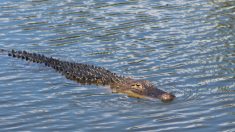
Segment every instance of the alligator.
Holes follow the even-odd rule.
[[[24,60],[36,63],[41,63],[56,70],[58,72],[65,76],[68,79],[76,81],[81,84],[86,84],[105,85],[109,86],[112,92],[115,93],[120,93],[125,94],[130,97],[148,99],[159,99],[163,102],[168,102],[172,101],[175,97],[176,96],[171,93],[169,93],[155,87],[150,81],[144,80],[138,80],[127,77],[121,76],[111,72],[105,68],[87,64],[79,63],[64,61],[51,57],[47,57],[44,55],[36,53],[31,53],[26,51],[22,51],[10,50],[0,49],[0,53],[5,53],[9,56],[11,56],[15,58],[20,58]]]

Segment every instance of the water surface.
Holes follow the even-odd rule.
[[[215,0],[196,0],[192,1],[186,0],[102,0],[97,1],[93,0],[80,1],[76,0],[20,0],[2,0],[0,4],[0,48],[23,50],[39,53],[69,61],[86,63],[101,66],[119,74],[139,79],[151,80],[159,88],[173,93],[178,97],[172,102],[167,104],[162,102],[130,98],[125,95],[111,93],[105,87],[92,85],[82,85],[69,80],[47,67],[15,59],[2,55],[0,57],[0,125],[1,131],[82,131],[219,131],[230,132],[235,131],[235,85],[234,81],[235,63],[234,53],[235,49],[235,17],[234,13],[235,7],[235,1]]]

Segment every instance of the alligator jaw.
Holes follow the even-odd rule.
[[[129,97],[137,98],[142,99],[146,99],[153,100],[160,99],[162,102],[167,103],[173,101],[176,96],[172,94],[161,90],[156,88],[157,89],[154,89],[150,90],[145,92],[147,93],[139,93],[134,91],[128,90],[120,90],[112,89],[112,92],[115,93],[120,93],[125,94]]]

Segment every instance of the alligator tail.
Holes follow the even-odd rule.
[[[0,49],[0,53],[5,54],[3,53],[7,53],[10,52],[4,49]]]
[[[17,51],[13,50],[9,51],[8,50],[0,49],[0,52],[3,53],[7,53],[9,57],[10,56],[11,56],[15,58],[20,58],[24,60],[36,63],[42,63],[46,65],[47,66],[53,67],[53,66],[57,61],[58,63],[58,60],[51,57],[50,58],[40,54],[25,52],[27,51]]]

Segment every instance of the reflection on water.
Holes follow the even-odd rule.
[[[77,1],[73,0],[59,1],[55,0],[49,1],[40,0],[30,1],[25,0],[17,1],[3,0],[0,4],[0,48],[34,51],[65,60],[93,64],[107,68],[114,72],[138,79],[146,79],[151,81],[160,88],[174,93],[177,97],[175,101],[165,104],[159,101],[155,101],[136,99],[117,94],[110,93],[106,88],[99,86],[85,86],[66,79],[55,71],[42,65],[34,64],[14,59],[1,55],[0,74],[0,127],[2,131],[45,130],[55,130],[108,131],[112,130],[143,131],[235,131],[234,104],[235,99],[234,66],[234,44],[235,40],[234,33],[234,13],[235,5],[234,1],[212,0],[204,1],[200,0],[192,1],[156,1],[150,0],[144,1],[140,0],[134,1],[123,0],[109,1]]]

